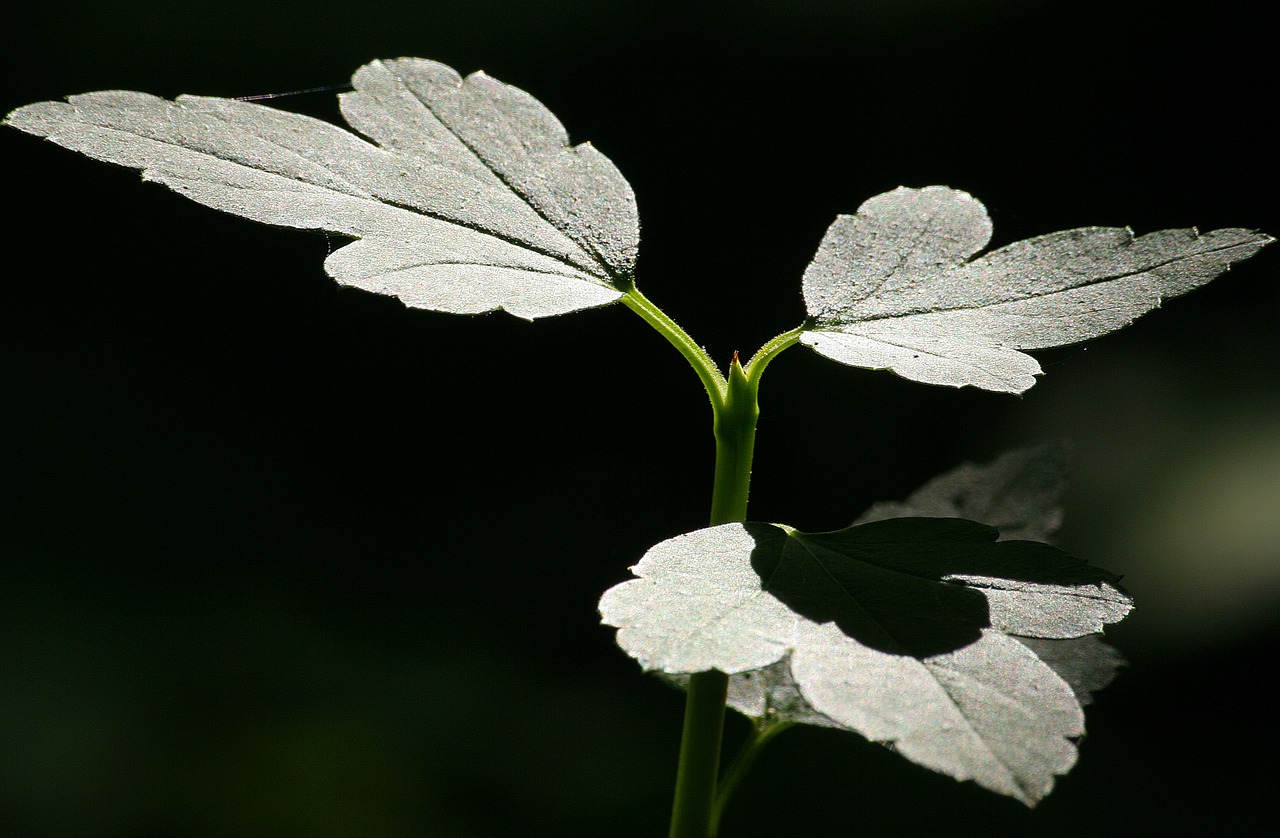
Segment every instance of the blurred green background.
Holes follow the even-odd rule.
[[[594,605],[649,545],[704,522],[712,462],[704,395],[682,360],[621,306],[530,324],[499,315],[470,319],[406,310],[395,301],[335,287],[320,265],[339,240],[232,219],[15,131],[0,132],[8,232],[0,305],[0,835],[120,837],[663,835],[683,701],[621,655]],[[524,87],[618,164],[638,193],[643,229],[639,284],[720,358],[749,351],[802,318],[799,277],[832,217],[895,185],[945,184],[971,191],[991,209],[997,244],[1080,225],[1280,229],[1272,115],[1278,74],[1273,34],[1248,3],[1221,0],[1189,14],[1152,2],[550,2],[214,3],[33,3],[6,10],[0,109],[105,87],[237,97],[343,83],[367,59],[417,54]],[[1062,544],[1125,577],[1139,608],[1112,636],[1133,664],[1091,709],[1080,765],[1036,811],[916,768],[848,734],[796,730],[772,746],[726,820],[724,838],[783,834],[1116,835],[1175,826],[1240,833],[1270,811],[1280,734],[1270,662],[1280,650],[1280,289],[1277,253],[1269,251],[1117,335],[1038,355],[1049,374],[1023,398],[931,388],[839,366],[798,348],[781,357],[765,380],[752,516],[831,530],[957,463],[1054,436],[1071,439],[1077,455]],[[332,92],[277,100],[277,105],[336,120]]]

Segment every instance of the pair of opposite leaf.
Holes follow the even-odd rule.
[[[611,589],[600,602],[604,621],[619,628],[619,644],[647,667],[674,676],[715,668],[731,674],[731,704],[750,716],[847,728],[888,743],[916,762],[1033,804],[1076,759],[1072,740],[1083,733],[1081,702],[1110,679],[1120,659],[1096,635],[1131,605],[1111,576],[1036,541],[996,541],[997,531],[962,517],[1007,527],[992,499],[1009,498],[1003,511],[1024,519],[1023,537],[1043,540],[1056,525],[1056,471],[1026,465],[1053,455],[1024,451],[982,470],[944,477],[903,508],[876,507],[867,516],[888,519],[822,535],[766,524],[726,524],[656,545],[635,568],[640,578]],[[340,99],[344,118],[373,143],[326,122],[241,101],[184,95],[173,102],[137,92],[106,91],[18,108],[4,122],[100,160],[125,165],[203,204],[263,222],[342,234],[356,239],[328,256],[325,269],[341,283],[398,297],[408,306],[469,315],[500,309],[530,319],[614,303],[632,288],[639,229],[634,193],[613,164],[588,144],[572,146],[561,123],[532,96],[478,73],[464,79],[444,65],[415,58],[362,66]],[[800,342],[837,361],[931,383],[1018,393],[1032,386],[1039,365],[1022,351],[1072,343],[1116,330],[1170,298],[1203,284],[1272,240],[1258,232],[1174,230],[1135,237],[1125,228],[1084,228],[1028,239],[975,258],[991,237],[985,208],[965,192],[933,186],[882,193],[831,224],[802,280],[807,314]],[[1025,475],[1044,474],[1036,506]]]
[[[105,91],[22,107],[9,114],[5,123],[101,160],[142,169],[143,175],[209,206],[270,224],[328,231],[357,239],[328,256],[325,269],[341,283],[397,297],[414,307],[469,315],[499,309],[530,320],[615,302],[631,287],[639,234],[635,195],[616,167],[589,144],[573,146],[557,118],[529,94],[479,73],[462,78],[448,66],[416,58],[370,62],[352,76],[353,92],[340,95],[343,116],[373,143],[324,121],[232,99],[186,96],[170,101],[137,92]],[[1162,231],[1135,238],[1127,228],[1083,228],[1028,239],[972,259],[990,240],[991,223],[983,205],[964,192],[934,185],[921,189],[900,188],[867,200],[854,215],[835,219],[802,279],[808,318],[800,341],[833,360],[860,367],[890,370],[913,381],[1018,393],[1032,386],[1040,366],[1022,351],[1077,342],[1118,329],[1168,299],[1204,284],[1272,239],[1243,229]]]

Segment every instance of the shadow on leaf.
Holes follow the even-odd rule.
[[[809,622],[836,624],[847,637],[880,652],[924,658],[955,651],[977,641],[986,628],[1041,637],[1077,636],[1087,630],[1080,625],[1098,605],[1097,593],[1116,578],[1041,542],[997,540],[996,529],[962,519],[896,518],[827,533],[807,534],[763,524],[745,525],[756,544],[750,561],[763,589]]]

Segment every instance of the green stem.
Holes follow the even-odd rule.
[[[767,365],[784,350],[798,343],[805,327],[801,326],[777,336],[764,344],[752,357],[745,368],[746,375],[754,390],[758,389],[759,381]]]
[[[716,791],[728,682],[727,674],[714,670],[692,674],[690,679],[669,838],[713,838],[718,820]],[[758,409],[757,382],[749,381],[735,353],[721,402],[714,411],[714,430],[716,442],[716,461],[710,520],[714,524],[745,521],[746,515]]]
[[[684,330],[633,286],[627,289],[621,301],[667,339],[689,361],[705,387],[713,410],[713,428],[716,444],[716,459],[710,518],[711,525],[746,521],[758,409],[757,391],[763,370],[775,356],[799,340],[800,328],[783,334],[764,344],[744,369],[735,353],[726,379],[705,351]],[[715,670],[692,674],[689,683],[669,838],[714,838],[722,805],[750,762],[739,759],[726,778],[726,785],[716,794],[728,683],[728,675]],[[754,747],[757,751],[772,734],[757,734]]]
[[[793,726],[793,722],[781,722],[766,718],[755,721],[751,736],[738,753],[725,772],[716,791],[711,826],[710,835],[715,836],[718,832],[720,820],[726,805],[742,779],[748,772],[765,746],[780,733]]]
[[[712,826],[716,817],[714,809],[729,676],[715,670],[692,674],[687,689],[686,705],[669,838],[713,838]]]
[[[714,411],[713,428],[716,445],[715,478],[713,488],[710,521],[712,525],[745,521],[747,509],[757,421],[759,413],[757,396],[758,380],[753,381],[748,378],[735,352],[731,365],[721,406]]]
[[[663,311],[650,301],[633,284],[622,297],[622,303],[635,312],[664,337],[686,358],[697,374],[705,387],[714,410],[719,410],[724,397],[726,383],[724,377],[706,351]]]

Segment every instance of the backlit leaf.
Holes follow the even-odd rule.
[[[807,534],[771,524],[727,524],[682,535],[653,547],[632,570],[638,578],[608,590],[599,605],[605,623],[618,627],[617,643],[648,670],[674,675],[715,669],[734,676],[730,700],[746,713],[768,712],[772,718],[840,727],[888,743],[914,762],[1033,804],[1050,791],[1054,776],[1069,769],[1076,757],[1073,739],[1083,734],[1083,712],[1071,686],[1017,637],[1072,638],[1093,634],[1127,614],[1132,602],[1111,576],[1049,546],[1029,541],[998,541],[995,529],[960,519],[903,518],[875,522],[832,533]]]
[[[809,321],[800,341],[827,357],[853,366],[890,370],[905,378],[925,383],[1019,393],[1031,387],[1041,370],[1036,360],[1022,351],[1077,343],[1122,328],[1168,299],[1201,286],[1273,240],[1267,235],[1243,229],[1223,229],[1201,234],[1194,229],[1167,230],[1136,237],[1126,228],[1087,227],[1030,238],[972,259],[991,238],[991,222],[982,204],[966,193],[939,185],[920,189],[902,188],[866,200],[855,215],[840,215],[826,233],[802,280]]]
[[[899,517],[953,517],[970,519],[998,528],[1001,539],[1025,539],[1050,543],[1062,521],[1061,497],[1066,488],[1066,460],[1069,448],[1062,440],[1008,451],[987,464],[965,463],[929,481],[900,502],[876,502],[854,522],[861,523]],[[1017,638],[1053,669],[1072,687],[1083,705],[1091,702],[1093,693],[1110,683],[1125,664],[1122,654],[1102,641],[1100,635],[1088,635],[1077,638]]]
[[[464,79],[444,65],[420,59],[374,61],[358,70],[340,104],[346,121],[377,144],[317,119],[237,100],[189,96],[170,101],[138,92],[104,91],[21,107],[6,117],[5,123],[103,161],[141,169],[144,179],[159,182],[207,206],[270,224],[333,232],[358,239],[330,254],[324,266],[341,283],[397,297],[411,307],[466,314],[502,309],[529,319],[607,304],[619,298],[632,273],[639,237],[634,193],[613,164],[588,144],[572,146],[560,121],[529,94],[477,72]]]
[[[1062,522],[1061,496],[1066,487],[1066,462],[1068,447],[1060,441],[1009,451],[988,464],[965,463],[927,482],[900,502],[877,502],[854,521],[860,523],[902,517],[956,517],[975,521],[998,528],[1001,539],[1030,540],[1049,543]]]

